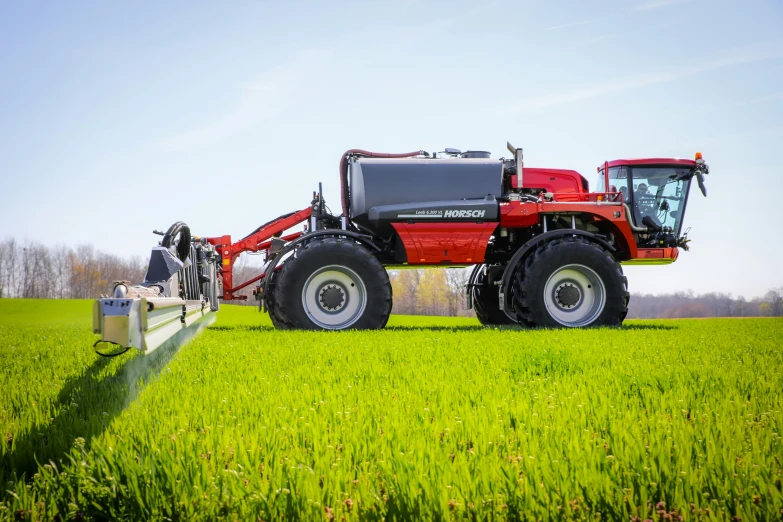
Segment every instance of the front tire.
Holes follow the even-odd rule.
[[[514,307],[520,322],[529,326],[562,327],[620,326],[627,313],[629,297],[627,279],[623,274],[620,264],[601,246],[578,237],[572,237],[552,241],[539,247],[525,260],[524,265],[516,274],[513,287]]]
[[[326,238],[312,241],[297,249],[293,255],[285,261],[276,277],[274,288],[273,322],[297,329],[333,330],[356,329],[378,329],[386,326],[392,307],[392,292],[387,272],[381,263],[364,247],[350,239]]]
[[[504,311],[499,309],[499,287],[493,283],[497,280],[495,276],[502,277],[503,271],[503,267],[495,267],[487,265],[482,265],[477,268],[478,272],[471,288],[474,310],[479,321],[484,326],[505,326],[518,325],[518,323],[510,318]]]
[[[208,276],[210,280],[207,287],[209,290],[209,294],[210,310],[214,312],[219,311],[220,305],[219,296],[222,289],[218,283],[216,266],[214,262],[210,262]]]

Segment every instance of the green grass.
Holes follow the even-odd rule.
[[[495,518],[621,520],[652,518],[675,512],[688,519],[774,520],[783,517],[781,430],[783,426],[783,319],[631,321],[623,328],[576,331],[526,331],[482,329],[473,319],[394,317],[385,331],[324,333],[274,331],[266,316],[251,308],[225,306],[214,325],[190,343],[146,357],[133,353],[108,361],[92,353],[91,301],[0,301],[0,481],[0,519],[239,519],[488,519]]]

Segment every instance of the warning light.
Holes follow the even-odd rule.
[[[703,159],[702,153],[700,152],[696,152],[695,156],[695,160],[698,161]]]

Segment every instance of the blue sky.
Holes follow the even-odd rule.
[[[706,200],[693,191],[685,221],[691,227],[692,247],[673,266],[627,268],[632,292],[723,291],[751,297],[783,283],[783,236],[780,213],[783,135],[783,4],[779,0],[717,1],[698,0],[421,2],[99,2],[3,3],[0,7],[0,191],[0,235],[50,244],[89,244],[122,256],[145,255],[156,238],[150,231],[184,219],[198,235],[244,235],[274,216],[307,206],[318,181],[323,181],[327,203],[339,208],[337,165],[341,153],[350,147],[389,152],[451,147],[492,151],[495,158],[504,155],[506,140],[525,149],[526,166],[574,168],[593,181],[597,164],[614,158],[656,156],[689,157],[701,150],[711,167]]]

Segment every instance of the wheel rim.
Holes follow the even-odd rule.
[[[336,265],[330,265],[321,268],[309,276],[303,287],[302,298],[304,309],[308,317],[318,326],[325,329],[345,329],[357,322],[365,310],[367,299],[367,294],[365,286],[361,278],[352,270],[344,266]]]
[[[555,271],[548,279],[544,289],[544,300],[547,310],[552,318],[562,325],[569,327],[577,327],[589,325],[599,317],[604,308],[606,300],[606,291],[602,280],[595,271],[586,266],[578,264],[571,264],[562,267]]]

